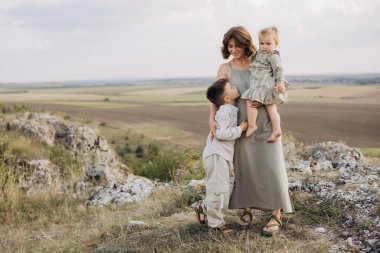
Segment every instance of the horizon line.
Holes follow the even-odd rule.
[[[153,77],[149,78],[137,77],[131,77],[109,78],[100,78],[78,79],[55,80],[33,81],[4,81],[6,82],[0,81],[0,85],[7,84],[27,84],[50,83],[59,83],[84,82],[108,81],[155,81],[171,79],[171,80],[186,79],[212,79],[215,77],[209,76],[169,76],[167,77]],[[380,72],[368,72],[366,73],[325,73],[303,74],[290,74],[286,75],[287,77],[294,76],[300,77],[315,76],[349,76],[351,77],[356,75],[360,76],[367,75],[379,75],[380,77]]]

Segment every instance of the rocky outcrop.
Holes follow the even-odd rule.
[[[5,129],[12,131],[19,131],[28,137],[37,139],[49,145],[61,145],[72,152],[75,156],[84,160],[85,175],[87,170],[91,171],[95,170],[104,172],[105,179],[109,182],[120,180],[124,178],[123,174],[118,169],[127,167],[123,164],[119,163],[113,150],[109,146],[107,142],[95,133],[93,129],[87,126],[79,125],[59,119],[49,114],[31,113],[27,112],[18,115],[15,119],[5,124]]]
[[[290,166],[290,172],[289,189],[293,191],[302,191],[318,195],[321,204],[335,206],[345,211],[344,219],[339,227],[339,231],[336,235],[340,238],[340,242],[332,247],[331,252],[349,252],[353,251],[368,252],[373,252],[380,247],[380,220],[378,212],[379,204],[379,186],[380,166],[371,166],[364,163],[364,157],[358,149],[349,147],[343,144],[332,142],[326,142],[306,147],[295,164]],[[361,230],[353,229],[357,224],[369,223],[368,228]]]
[[[74,182],[67,182],[64,177],[62,169],[52,163],[48,160],[25,160],[19,161],[15,171],[19,182],[19,186],[23,191],[29,195],[50,191],[50,192],[63,193],[72,190],[78,194],[90,197],[86,204],[91,205],[103,205],[111,203],[122,203],[138,201],[150,195],[152,190],[156,185],[151,180],[129,174],[128,176],[123,174],[120,169],[127,170],[127,167],[118,161],[114,152],[105,140],[98,136],[92,128],[56,118],[50,114],[32,113],[27,112],[18,115],[12,120],[5,123],[4,128],[9,131],[18,131],[30,138],[36,139],[50,146],[59,145],[72,153],[74,157],[83,161],[83,176]]]

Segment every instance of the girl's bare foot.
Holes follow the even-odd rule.
[[[271,135],[267,140],[268,143],[272,143],[276,142],[278,138],[282,135],[282,132],[280,131],[273,131]]]
[[[245,137],[249,137],[250,136],[257,130],[257,126],[248,126]]]

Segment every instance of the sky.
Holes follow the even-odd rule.
[[[198,77],[215,77],[219,65],[224,62],[220,53],[220,49],[223,35],[230,27],[240,25],[247,28],[257,45],[259,29],[274,25],[279,29],[279,47],[286,75],[311,74],[343,74],[380,73],[380,0],[186,0],[12,0],[0,0],[0,82],[35,82],[106,79],[140,79]]]

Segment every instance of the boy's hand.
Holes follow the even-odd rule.
[[[284,82],[280,82],[278,83],[277,83],[275,88],[276,92],[280,93],[284,93],[286,90],[285,84]]]
[[[242,130],[242,131],[246,131],[248,127],[248,123],[246,119],[245,121],[241,122],[240,126]]]

